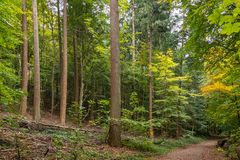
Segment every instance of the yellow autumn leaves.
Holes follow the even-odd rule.
[[[236,86],[237,85],[233,85],[229,86],[223,83],[218,81],[219,82],[217,82],[204,86],[201,88],[201,92],[204,94],[208,94],[209,93],[219,91],[217,92],[231,93],[232,91]]]

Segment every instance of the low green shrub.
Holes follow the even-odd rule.
[[[153,142],[153,141],[150,140],[145,138],[133,138],[129,139],[123,140],[123,145],[128,147],[134,149],[146,152],[158,152],[158,148],[157,147]]]
[[[185,146],[189,144],[192,144],[201,142],[204,139],[197,137],[190,136],[188,137],[183,137],[179,139],[163,139],[163,138],[152,140],[148,138],[140,137],[142,138],[130,138],[123,140],[123,145],[128,147],[132,149],[135,149],[140,151],[154,153],[161,154],[165,154],[174,149]]]
[[[233,131],[230,136],[229,145],[226,152],[227,152],[227,155],[232,159],[237,160],[238,158],[236,149],[240,146],[240,126],[239,128]]]
[[[1,120],[0,121],[0,127],[8,127],[14,129],[19,128],[19,126],[18,122],[22,117],[15,115],[14,116],[10,115],[5,117]]]

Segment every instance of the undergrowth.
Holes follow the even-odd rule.
[[[186,136],[188,137],[184,137],[177,139],[161,139],[163,138],[152,140],[148,138],[140,137],[142,138],[130,138],[123,140],[123,145],[129,148],[134,149],[139,151],[148,152],[156,154],[161,154],[161,155],[165,154],[174,149],[185,146],[191,144],[193,144],[201,142],[204,139],[202,138],[190,136]]]
[[[10,117],[3,118],[0,122],[0,128],[3,127],[3,128],[7,127],[12,129],[16,128],[15,129],[23,135],[23,137],[27,138],[32,136],[33,140],[39,141],[44,141],[54,148],[54,153],[47,153],[45,158],[51,158],[67,160],[79,160],[77,159],[86,160],[94,159],[101,160],[143,160],[148,158],[145,156],[161,155],[165,154],[172,150],[176,148],[185,146],[189,144],[197,143],[203,140],[202,138],[194,137],[189,135],[179,139],[169,139],[159,138],[154,140],[144,137],[127,138],[122,141],[123,145],[128,148],[136,150],[136,152],[131,154],[122,152],[116,154],[111,153],[111,151],[98,149],[92,138],[99,140],[99,138],[103,144],[106,139],[108,129],[106,127],[106,131],[101,134],[86,133],[82,131],[78,130],[72,131],[66,130],[62,130],[46,129],[42,131],[35,131],[27,129],[23,129],[19,127],[18,123],[19,117],[12,116],[14,117],[8,116]],[[23,146],[29,144],[23,140],[21,142]],[[35,156],[40,154],[43,155],[39,150],[39,153],[27,156]],[[27,151],[23,150],[22,152],[31,152],[26,149],[29,147],[24,147]],[[4,140],[4,144],[9,142],[2,137]],[[7,146],[2,144],[2,148],[7,148]],[[16,132],[13,129],[12,132]],[[14,146],[8,146],[11,148]],[[27,154],[22,154],[23,156]]]

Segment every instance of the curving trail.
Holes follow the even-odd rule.
[[[161,157],[156,157],[152,159],[154,160],[227,160],[223,153],[217,151],[216,147],[217,141],[215,140],[209,140],[201,143],[188,146],[184,148],[175,150],[166,155]]]

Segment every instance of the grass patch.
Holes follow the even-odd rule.
[[[204,139],[202,138],[190,136],[186,136],[188,137],[183,137],[179,139],[160,139],[154,140],[154,141],[148,138],[140,137],[142,138],[135,138],[127,139],[123,140],[123,145],[129,148],[144,152],[148,152],[162,155],[167,153],[172,150],[177,148],[186,146],[186,145],[198,143],[202,141]]]

